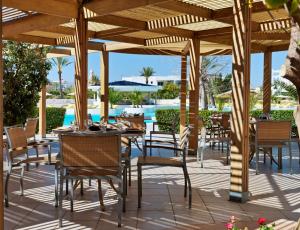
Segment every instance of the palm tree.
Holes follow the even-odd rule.
[[[151,67],[143,67],[142,71],[140,71],[140,75],[145,77],[146,79],[146,84],[148,84],[149,77],[153,75],[155,72],[153,68]]]
[[[275,80],[273,86],[274,84],[275,91],[274,95],[277,96],[281,94],[288,96],[294,100],[298,101],[298,96],[296,87],[292,84],[289,84],[283,81],[277,80]],[[285,92],[282,92],[283,91]]]
[[[201,102],[201,106],[204,110],[208,108],[208,97],[210,101],[210,103],[214,106],[216,106],[216,104],[214,96],[214,91],[213,78],[210,76],[215,76],[221,73],[223,69],[227,66],[227,62],[223,63],[216,57],[202,57],[200,73],[200,90],[201,96],[200,98]]]
[[[113,109],[113,105],[115,105],[119,103],[122,99],[122,96],[120,92],[116,91],[112,88],[109,88],[109,96],[110,108]]]
[[[57,67],[57,69],[59,80],[60,94],[60,98],[63,98],[62,81],[62,71],[63,67],[65,67],[71,64],[71,63],[67,58],[63,57],[55,57],[57,58],[52,58],[52,64]]]
[[[281,75],[286,79],[290,80],[295,86],[297,91],[298,97],[298,103],[300,103],[300,54],[299,50],[300,30],[300,4],[298,0],[265,0],[264,2],[269,9],[276,9],[280,7],[284,7],[284,8],[291,17],[291,26],[290,30],[284,29],[285,33],[290,33],[291,37],[288,52],[285,63],[281,71]],[[271,11],[267,11],[271,17],[275,21],[274,17]]]

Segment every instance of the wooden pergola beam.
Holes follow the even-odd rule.
[[[77,16],[77,3],[74,1],[71,2],[55,0],[46,0],[42,1],[38,0],[3,0],[3,6],[7,7],[12,8],[18,9],[22,11],[30,11],[51,15],[59,17],[74,18],[78,17]]]
[[[153,25],[159,22],[146,22],[122,17],[113,15],[108,15],[104,16],[99,16],[89,19],[89,21],[117,26],[123,27],[125,28],[119,28],[122,30],[126,28],[135,30],[142,31],[154,32],[171,36],[177,36],[189,38],[192,38],[194,33],[193,31],[174,27],[166,26],[161,26],[157,27]]]
[[[129,43],[141,45],[145,45],[145,40],[141,38],[131,37],[122,35],[110,36],[99,36],[97,32],[94,37],[95,38],[108,40],[113,41],[115,41]]]
[[[271,53],[268,49],[265,53],[264,51],[264,68],[263,87],[263,113],[268,114],[270,113],[271,109],[271,100],[272,92],[271,88],[272,84],[272,51]]]
[[[46,85],[43,85],[41,89],[40,95],[39,106],[39,134],[42,138],[46,137]]]
[[[147,28],[146,22],[138,20],[128,18],[112,15],[106,15],[104,16],[99,16],[88,19],[90,21],[94,22],[107,24],[117,26],[135,29],[140,30],[146,30]]]
[[[274,21],[271,21],[259,23],[259,30],[262,31],[271,31],[283,29],[290,29],[291,27],[291,21],[288,17],[287,19],[282,19]]]
[[[249,169],[249,109],[250,87],[250,74],[251,40],[251,9],[247,3],[246,5],[244,0],[233,0],[233,13],[234,17],[233,34],[233,48],[232,79],[232,106],[231,129],[231,137],[232,141],[231,148],[231,158],[230,162],[231,166],[230,185],[230,189],[229,198],[231,201],[244,202],[248,201]]]
[[[11,21],[4,23],[3,24],[3,36],[15,36],[20,34],[45,28],[53,26],[57,26],[57,25],[65,23],[69,21],[69,19],[65,18],[57,17],[49,15],[35,14],[30,16],[29,16]]]
[[[161,8],[162,8],[186,14],[192,15],[209,19],[211,19],[213,11],[207,8],[202,7],[187,3],[174,0],[173,1],[163,2],[155,5]]]
[[[71,56],[72,54],[71,50],[69,49],[54,48],[52,48],[48,53],[54,54],[65,55]]]
[[[180,136],[184,135],[183,134],[184,129],[186,126],[186,109],[187,89],[187,58],[186,53],[183,53],[181,57],[181,76],[180,95]],[[188,50],[190,49],[190,41],[189,43]]]
[[[87,106],[88,102],[87,94],[88,74],[88,56],[87,49],[88,51],[87,44],[88,40],[87,33],[87,29],[88,25],[87,21],[84,17],[84,12],[83,8],[79,8],[78,18],[76,19],[75,28],[74,40],[75,44],[75,114],[76,120],[80,130],[85,130],[85,123],[87,122],[88,114],[88,110]]]
[[[4,116],[3,99],[3,77],[4,73],[3,68],[3,39],[1,36],[0,47],[0,95],[0,130],[4,131],[3,130],[3,120]],[[0,197],[1,202],[0,203],[0,229],[3,230],[5,225],[4,224],[4,199],[3,192],[4,194],[3,183],[4,174],[3,165],[4,160],[3,158],[4,154],[0,154],[0,182],[1,186]],[[0,140],[0,148],[3,152],[3,135],[1,135]],[[1,6],[0,14],[0,18],[2,18],[2,7],[3,3],[2,0],[0,0],[0,8]],[[0,32],[2,35],[2,24],[1,22],[0,28]]]
[[[255,32],[251,34],[251,35],[252,40],[258,40],[256,41],[262,40],[260,41],[267,40],[290,40],[290,35],[289,33],[281,32],[269,32],[271,33],[263,32]]]
[[[57,45],[56,41],[57,40],[53,38],[49,38],[43,37],[35,36],[20,34],[22,35],[12,36],[3,36],[3,40],[9,40],[13,41],[24,42],[38,44],[49,45],[53,45],[53,46]]]
[[[109,86],[108,88],[109,82],[109,52],[105,51],[102,51],[100,55],[101,55],[101,60],[100,66],[101,66],[100,70],[101,72],[100,76],[101,86],[100,93],[101,91],[101,100],[100,113],[101,117],[104,117],[104,121],[108,121],[109,111]]]
[[[169,0],[113,0],[115,1],[107,0],[98,0],[94,1],[91,1],[83,5],[86,7],[86,8],[96,13],[100,16],[107,15],[116,12],[125,10],[129,10],[135,8],[142,7],[159,3],[165,2],[169,2]]]
[[[75,41],[74,36],[67,36],[65,37],[61,37],[63,38],[56,39],[56,44],[57,46],[70,47],[74,48],[75,46]],[[89,50],[102,51],[104,47],[104,43],[100,42],[87,41],[87,49]]]

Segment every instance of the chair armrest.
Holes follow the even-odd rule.
[[[27,146],[23,147],[11,148],[7,151],[9,151],[9,153],[11,153],[19,151],[29,150],[34,148],[34,146]]]
[[[183,152],[183,149],[177,148],[176,148],[169,146],[155,145],[145,145],[142,147],[146,149],[149,148],[159,148],[163,149],[174,150]]]
[[[162,143],[173,144],[177,144],[177,143],[173,141],[159,140],[155,139],[151,140],[146,139],[148,140],[145,140],[145,144],[150,143]]]
[[[174,135],[174,133],[165,131],[150,131],[150,135],[155,134],[169,135]]]

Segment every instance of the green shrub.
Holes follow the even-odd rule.
[[[62,126],[63,126],[64,118],[66,110],[65,108],[57,108],[50,107],[46,108],[46,132],[48,133],[52,131],[52,129]]]
[[[178,109],[162,109],[160,110],[156,110],[155,114],[156,116],[156,120],[161,123],[163,123],[172,124],[176,119],[176,132],[180,131],[179,130],[179,128],[180,114]],[[167,131],[171,131],[170,128],[170,126],[166,125],[159,125],[159,130]]]
[[[177,124],[177,133],[179,130],[180,114],[178,109],[162,109],[156,111],[156,120],[159,122],[165,123],[169,123],[171,124],[176,118]],[[292,128],[293,134],[296,134],[297,130],[293,116],[293,110],[274,110],[270,113],[273,120],[288,120],[292,122]],[[219,113],[219,112],[207,110],[200,110],[199,112],[199,116],[203,119],[206,125],[207,125],[210,119],[208,118],[214,113]],[[258,117],[263,113],[262,110],[254,110],[250,112],[250,116],[254,117]],[[159,129],[165,131],[171,131],[169,130],[169,126],[161,125],[160,124]],[[188,116],[187,114],[187,118],[188,120]]]

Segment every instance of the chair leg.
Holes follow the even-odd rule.
[[[102,188],[101,183],[101,179],[98,179],[98,194],[100,205],[101,210],[104,211],[105,211],[105,208],[103,198]]]
[[[29,171],[29,165],[30,164],[26,163],[26,171]],[[26,157],[29,158],[29,154],[27,150],[26,153]]]
[[[69,181],[70,180],[66,179],[66,186],[65,184],[66,188],[65,187],[66,191],[65,190],[67,196],[69,193]]]
[[[127,167],[128,169],[127,165],[128,166],[126,162],[125,165],[123,173],[123,185],[124,191],[123,191],[126,196],[127,194],[127,182],[128,184],[127,179]]]
[[[206,141],[204,138],[203,142],[203,146],[200,154],[200,167],[203,168],[204,166],[203,167],[204,154],[206,147]]]
[[[183,167],[184,179],[184,197],[188,196],[187,195],[187,179],[185,170]]]
[[[142,172],[141,165],[139,164],[137,165],[138,169],[138,208],[141,208],[141,204],[142,190]]]
[[[184,177],[186,178],[188,184],[189,194],[189,209],[191,209],[192,201],[192,192],[191,183],[188,172],[186,166],[184,166],[183,169],[184,173]]]
[[[24,194],[24,185],[23,181],[24,175],[24,169],[23,165],[21,169],[20,180],[20,195],[23,196]]]
[[[118,188],[119,192],[118,197],[118,206],[119,204],[118,213],[118,227],[121,227],[122,216],[123,202],[123,184],[121,179],[118,184]]]
[[[129,156],[128,167],[128,177],[129,175],[128,181],[128,185],[131,186],[131,160]]]
[[[122,193],[123,200],[122,208],[123,206],[123,212],[126,212],[126,204],[127,188],[127,169],[125,166],[123,173],[123,178],[122,191],[121,189]]]
[[[74,211],[73,208],[74,192],[73,183],[73,179],[70,179],[70,208],[72,213]]]
[[[54,177],[55,181],[55,207],[58,207],[58,170],[55,166],[55,179]]]
[[[291,142],[288,143],[289,158],[290,174],[292,174],[292,155]]]
[[[89,186],[92,186],[92,181],[93,180],[89,179]]]
[[[35,147],[36,155],[36,157],[39,157],[39,152],[38,147]],[[36,163],[36,167],[39,167],[39,163]]]
[[[63,214],[62,212],[63,196],[63,169],[61,169],[60,172],[60,186],[59,190],[60,188],[59,197],[59,226],[61,229],[62,225],[62,218]]]
[[[83,180],[82,178],[80,181],[80,192],[82,197],[84,194],[84,190],[83,192],[84,187]]]
[[[7,172],[5,183],[5,207],[9,207],[9,203],[8,192],[8,185],[11,172],[11,170],[10,168]]]
[[[256,175],[258,175],[258,168],[259,154],[259,148],[256,148]]]

